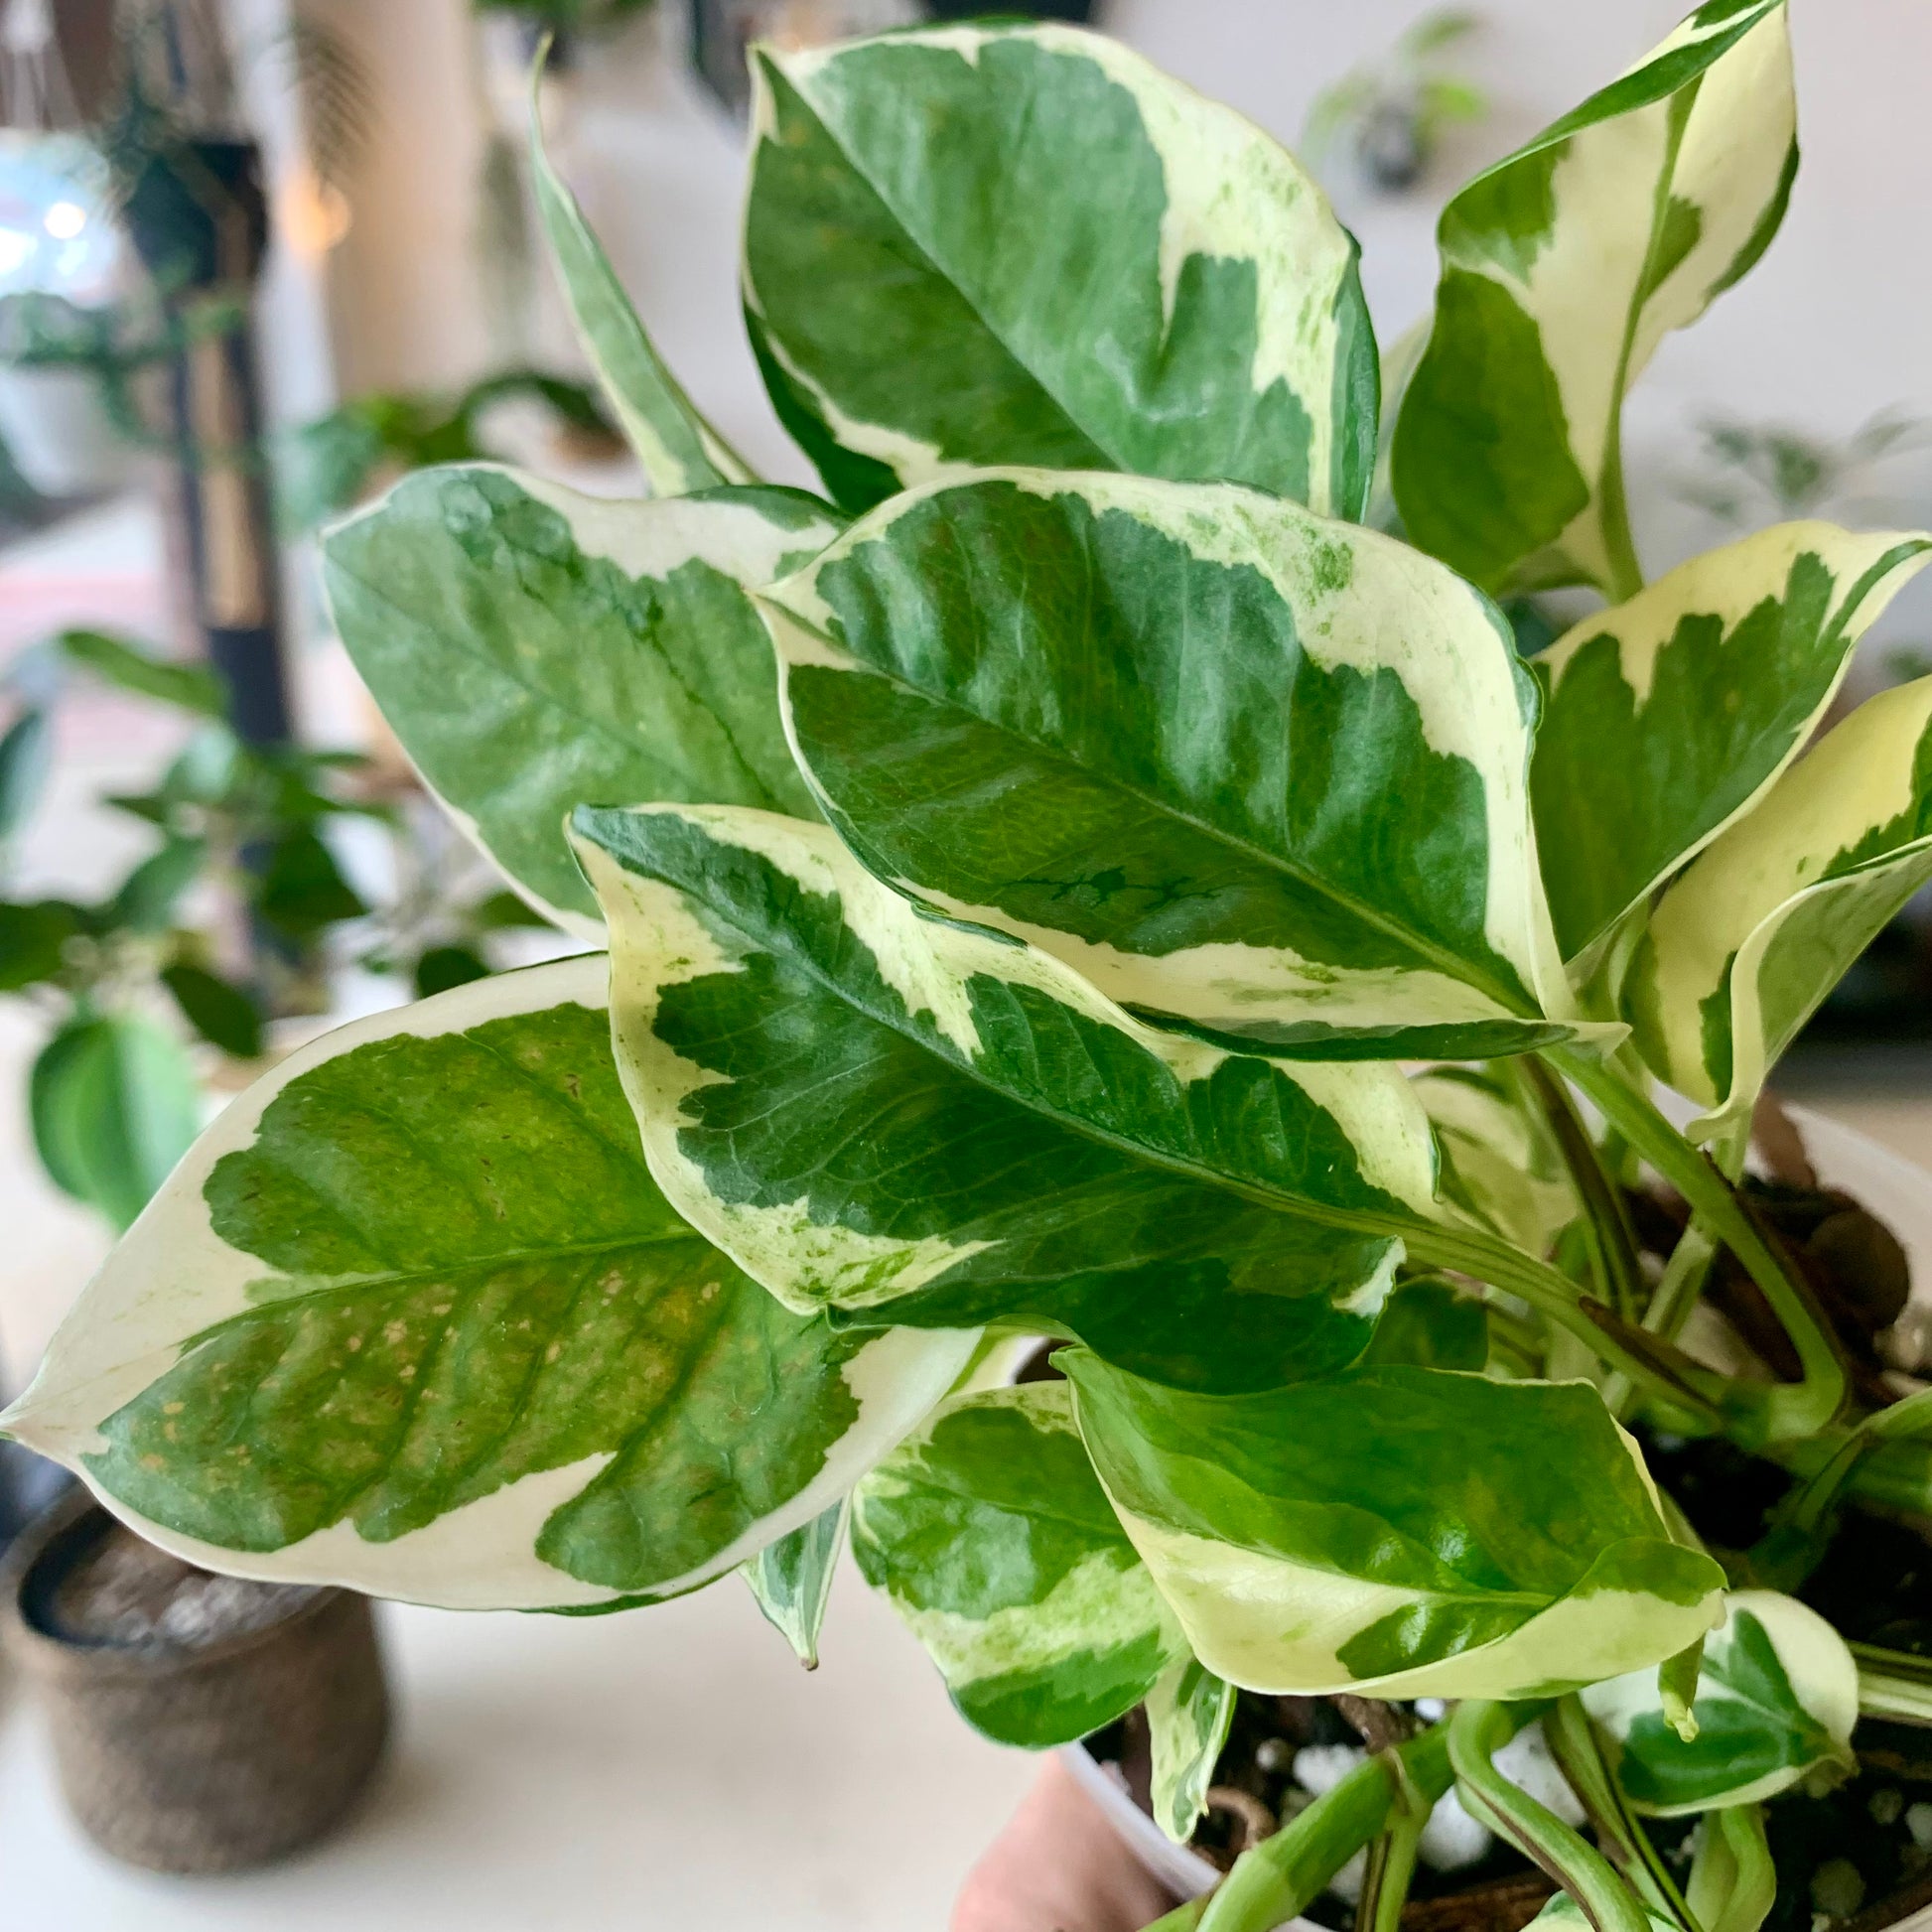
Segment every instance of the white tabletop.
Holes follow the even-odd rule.
[[[118,1865],[83,1841],[60,1802],[42,1723],[18,1681],[0,1680],[0,1927],[115,1932],[940,1932],[958,1877],[1008,1812],[1031,1773],[1031,1759],[983,1742],[955,1715],[917,1645],[848,1567],[834,1593],[818,1673],[804,1673],[736,1580],[656,1609],[587,1619],[384,1608],[400,1720],[387,1762],[354,1818],[317,1849],[269,1871],[213,1879],[162,1877]]]

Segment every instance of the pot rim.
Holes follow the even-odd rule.
[[[207,1644],[150,1646],[76,1641],[44,1628],[27,1613],[25,1598],[33,1574],[67,1537],[74,1536],[92,1515],[100,1518],[106,1529],[125,1526],[84,1484],[76,1483],[71,1491],[56,1500],[20,1533],[0,1565],[0,1635],[26,1665],[84,1660],[93,1676],[149,1681],[217,1666],[282,1639],[293,1629],[330,1611],[341,1598],[353,1594],[338,1586],[312,1586],[313,1595],[267,1623]]]

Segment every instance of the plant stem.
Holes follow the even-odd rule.
[[[1625,1321],[1637,1321],[1642,1311],[1642,1279],[1634,1235],[1621,1194],[1610,1177],[1565,1084],[1537,1057],[1527,1054],[1514,1063],[1547,1124],[1575,1187],[1584,1202],[1592,1268],[1603,1298]]]
[[[1448,1725],[1450,1761],[1467,1810],[1547,1871],[1574,1898],[1597,1932],[1651,1932],[1646,1912],[1606,1859],[1574,1830],[1495,1770],[1492,1754],[1517,1728],[1507,1706],[1483,1700],[1465,1700],[1457,1707]]]
[[[1415,1870],[1421,1835],[1432,1808],[1411,1791],[1393,1812],[1388,1829],[1370,1845],[1363,1887],[1355,1915],[1356,1932],[1397,1932]]]
[[[1400,1807],[1420,1807],[1425,1813],[1447,1792],[1452,1780],[1448,1725],[1439,1725],[1391,1750],[1373,1755],[1267,1841],[1243,1854],[1211,1898],[1199,1922],[1199,1932],[1270,1932],[1300,1914],[1349,1859],[1387,1829]],[[1504,1737],[1549,1708],[1541,1703],[1499,1707]]]
[[[1856,1642],[1849,1646],[1859,1666],[1859,1706],[1863,1715],[1899,1720],[1922,1725],[1932,1724],[1932,1660]]]
[[[1748,1409],[1740,1406],[1733,1420],[1766,1438],[1810,1436],[1829,1425],[1846,1397],[1846,1373],[1836,1342],[1801,1279],[1765,1237],[1725,1177],[1700,1150],[1684,1139],[1642,1094],[1590,1057],[1562,1049],[1549,1049],[1549,1057],[1662,1176],[1679,1190],[1714,1236],[1731,1249],[1763,1293],[1792,1341],[1801,1366],[1801,1381],[1754,1392]]]
[[[1556,1759],[1587,1812],[1601,1847],[1609,1852],[1648,1908],[1656,1915],[1672,1920],[1688,1932],[1698,1932],[1697,1924],[1665,1862],[1630,1808],[1578,1697],[1566,1696],[1545,1723],[1545,1732]]]
[[[1724,1379],[1619,1321],[1605,1306],[1581,1299],[1576,1284],[1558,1270],[1501,1240],[1474,1230],[1439,1226],[1404,1234],[1415,1259],[1456,1270],[1513,1293],[1579,1338],[1594,1354],[1661,1403],[1721,1424],[1726,1412],[1718,1397]]]
[[[1932,1433],[1932,1389],[1926,1389],[1863,1418],[1846,1436],[1820,1467],[1787,1495],[1775,1511],[1766,1532],[1751,1552],[1751,1570],[1766,1586],[1789,1591],[1799,1587],[1822,1558],[1830,1540],[1839,1497],[1861,1463],[1881,1444],[1922,1438]]]
[[[1195,1932],[1210,1902],[1208,1896],[1187,1901],[1146,1928],[1146,1932]]]
[[[1644,1330],[1675,1341],[1698,1299],[1720,1247],[1702,1222],[1694,1216],[1680,1237],[1642,1319]]]

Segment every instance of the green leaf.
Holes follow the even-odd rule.
[[[1932,677],[1886,691],[1866,702],[1782,776],[1753,809],[1724,832],[1663,895],[1623,982],[1622,1001],[1639,1048],[1654,1072],[1709,1111],[1691,1130],[1706,1137],[1747,1117],[1771,1067],[1852,962],[1932,874]]]
[[[753,51],[755,144],[744,239],[747,320],[776,407],[839,500],[855,510],[964,465],[1021,464],[1249,483],[1343,517],[1362,514],[1373,469],[1377,410],[1376,350],[1357,273],[1355,244],[1295,159],[1243,118],[1181,86],[1116,42],[1063,27],[978,23],[797,51],[765,47]]]
[[[416,997],[427,998],[487,976],[490,971],[488,964],[474,949],[459,945],[429,947],[418,958],[413,975]]]
[[[64,900],[0,901],[0,993],[18,992],[31,985],[59,977],[65,965],[67,944],[84,928],[80,909]]]
[[[814,807],[782,739],[770,646],[745,593],[818,550],[838,529],[833,515],[797,491],[731,489],[651,504],[591,498],[502,469],[475,466],[417,474],[325,540],[326,577],[335,620],[353,660],[425,780],[530,900],[571,931],[597,936],[596,907],[561,834],[564,817],[575,804],[673,800],[751,804],[810,815]]]
[[[1838,689],[1860,636],[1932,554],[1932,535],[1855,532],[1822,522],[1782,524],[1686,563],[1627,603],[1582,621],[1538,660],[1547,693],[1533,760],[1532,795],[1543,876],[1562,950],[1574,959],[1754,802],[1801,751]]]
[[[1236,1708],[1234,1687],[1207,1670],[1189,1655],[1170,1666],[1150,1689],[1146,1702],[1152,1748],[1152,1798],[1155,1820],[1173,1842],[1186,1845],[1201,1814]]]
[[[784,1310],[678,1219],[650,1180],[611,1055],[601,957],[494,977],[344,1029],[293,1055],[220,1116],[90,1287],[31,1389],[0,1425],[81,1474],[148,1538],[213,1567],[464,1607],[568,1607],[660,1597],[698,1587],[819,1515],[940,1398],[972,1351],[973,1334],[840,1334]]]
[[[1085,1350],[1064,1350],[1056,1359],[1073,1386],[1080,1430],[1116,1510],[1206,1669],[1257,1692],[1502,1698],[1544,1696],[1675,1654],[1718,1618],[1724,1573],[1708,1558],[1673,1544],[1638,1453],[1588,1384],[1507,1383],[1427,1368],[1367,1367],[1258,1395],[1210,1396],[1163,1388],[1113,1369]]]
[[[201,1119],[200,1083],[180,1046],[166,1034],[138,1017],[113,1016],[74,1021],[54,1035],[34,1062],[29,1081],[29,1112],[36,1148],[49,1174],[64,1191],[100,1211],[119,1229],[132,1223],[193,1142]]]
[[[1420,1279],[1403,1282],[1392,1291],[1377,1319],[1373,1336],[1360,1362],[1365,1366],[1401,1365],[1481,1372],[1488,1359],[1488,1320],[1482,1302],[1444,1281]]]
[[[724,485],[754,483],[754,474],[697,411],[656,350],[569,187],[556,172],[546,152],[535,87],[540,69],[533,74],[530,125],[531,177],[537,210],[579,339],[652,490],[660,496],[679,496]]]
[[[1064,1384],[1040,1383],[953,1399],[860,1484],[854,1503],[852,1547],[867,1582],[884,1590],[941,1671],[956,1706],[979,1730],[1003,1743],[1038,1748],[1078,1738],[1118,1718],[1147,1696],[1169,1667],[1186,1655],[1176,1627],[1107,1501],[1074,1427]]]
[[[1855,1768],[1850,1740],[1859,1713],[1858,1669],[1851,1652],[1831,1624],[1797,1599],[1768,1590],[1746,1589],[1727,1595],[1724,1623],[1706,1639],[1695,1705],[1696,1736],[1687,1742],[1668,1720],[1657,1669],[1640,1670],[1583,1690],[1583,1705],[1618,1747],[1617,1779],[1634,1807],[1649,1814],[1671,1816],[1750,1804],[1788,1789],[1821,1767]]]
[[[207,718],[221,719],[225,710],[223,684],[214,672],[205,666],[161,660],[122,640],[98,631],[71,629],[62,633],[56,642],[67,659],[121,689]]]
[[[53,753],[52,723],[47,713],[39,709],[24,709],[0,739],[0,845],[14,837],[30,816],[45,787]]]
[[[207,861],[207,846],[205,838],[169,836],[162,847],[132,870],[102,911],[106,925],[150,934],[164,931],[174,922],[181,897],[199,878]]]
[[[841,833],[870,870],[941,911],[1008,931],[1058,955],[1122,1005],[1232,1045],[1321,1058],[1476,1055],[1524,1050],[1575,1032],[1535,861],[1527,790],[1537,692],[1494,606],[1443,568],[1391,539],[1235,486],[1014,472],[908,493],[862,520],[803,571],[759,597],[783,662],[784,702],[801,761]]]
[[[192,963],[178,962],[164,969],[159,976],[183,1014],[201,1036],[234,1057],[245,1060],[257,1058],[263,1050],[261,1010],[248,992]]]
[[[1076,1335],[1114,1359],[1199,1387],[1256,1387],[1340,1365],[1361,1351],[1407,1231],[1431,1227],[1432,1158],[1427,1128],[1405,1081],[1387,1065],[1283,1063],[1230,1053],[1135,1023],[1060,962],[996,935],[928,917],[863,872],[829,828],[741,809],[664,806],[577,815],[578,848],[612,924],[616,1034],[654,1173],[680,1211],[775,1294],[800,1311],[829,1306],[862,1319],[971,1326],[999,1317],[1031,1330]]]
[[[328,845],[313,830],[297,830],[275,840],[253,894],[255,908],[264,919],[296,942],[308,942],[332,924],[365,915],[370,909],[348,883]]]
[[[1447,206],[1438,228],[1442,267],[1430,344],[1405,395],[1393,450],[1393,488],[1410,538],[1488,590],[1588,581],[1621,598],[1638,588],[1622,486],[1622,398],[1668,333],[1688,325],[1756,261],[1780,224],[1798,157],[1784,0],[1710,0],[1628,72],[1462,189]]]
[[[744,1565],[742,1572],[763,1616],[783,1635],[806,1669],[817,1669],[819,1637],[840,1551],[846,1539],[849,1499],[842,1499],[813,1520],[769,1544]]]

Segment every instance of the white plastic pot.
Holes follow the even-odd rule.
[[[1894,1230],[1911,1264],[1914,1304],[1932,1309],[1932,1175],[1863,1135],[1799,1106],[1788,1107],[1822,1185],[1842,1188]],[[1183,1900],[1207,1892],[1220,1876],[1213,1864],[1188,1848],[1173,1844],[1113,1775],[1078,1742],[1061,1747],[1060,1755],[1074,1780],[1103,1813],[1145,1867]],[[1898,1922],[1891,1932],[1932,1932],[1932,1905]],[[1305,1917],[1290,1921],[1284,1932],[1326,1932]]]

